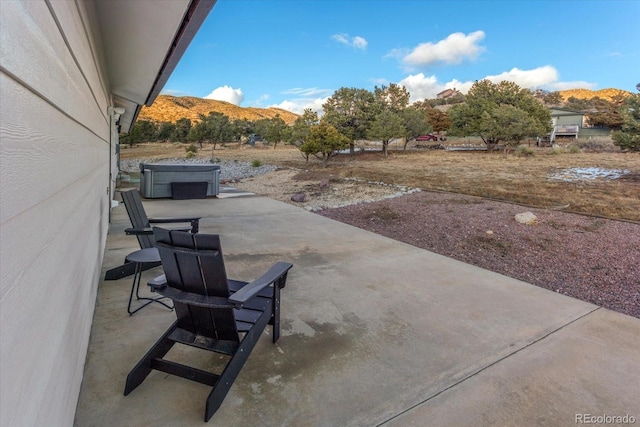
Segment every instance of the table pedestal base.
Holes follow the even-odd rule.
[[[170,305],[161,300],[167,297],[161,296],[155,298],[145,297],[141,297],[139,294],[139,288],[144,264],[160,262],[159,254],[156,248],[146,248],[132,253],[127,256],[126,260],[135,264],[135,271],[132,285],[127,308],[129,315],[132,315],[153,302],[160,304],[173,311],[173,305]],[[136,301],[146,301],[145,303],[133,310],[131,309],[134,293],[135,295]]]

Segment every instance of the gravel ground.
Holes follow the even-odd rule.
[[[214,163],[221,166],[220,181],[224,183],[248,177],[256,176],[271,172],[277,169],[274,165],[262,165],[258,167],[253,167],[249,162],[231,161],[221,160]],[[142,163],[199,164],[207,164],[211,163],[209,159],[199,158],[188,159],[182,158],[171,158],[162,160],[154,159],[128,159],[120,161],[120,170],[125,173],[140,173],[139,164]]]
[[[265,176],[244,179],[233,185],[251,192],[293,204],[327,217],[514,278],[613,310],[640,318],[640,224],[599,218],[544,209],[537,209],[464,195],[423,191],[371,182],[342,180],[331,182],[329,189],[321,191],[319,180],[300,180],[300,171],[278,170]],[[530,211],[539,218],[536,225],[527,225],[516,222],[515,215]],[[307,199],[302,203],[291,202],[291,194],[305,193]]]
[[[221,180],[241,189],[296,205],[324,216],[471,264],[616,311],[640,318],[640,224],[598,218],[543,209],[536,209],[464,195],[424,191],[372,182],[328,177],[324,183],[316,176],[300,171],[264,165],[254,169],[249,162],[221,161]],[[519,224],[514,215],[531,211],[539,219],[536,225]],[[121,169],[126,172],[139,172],[138,160],[121,161]],[[190,162],[201,163],[208,160],[166,159],[168,163]],[[292,202],[291,195],[305,193],[305,202]],[[158,160],[141,160],[150,163]]]
[[[321,215],[474,265],[613,310],[640,318],[640,224],[631,223],[547,210],[527,208],[517,205],[463,195],[431,192],[421,192],[378,202],[324,210]],[[539,217],[536,225],[519,224],[514,215],[528,211]]]
[[[307,171],[292,169],[280,169],[263,176],[248,177],[232,184],[235,187],[257,194],[292,204],[313,212],[317,212],[326,209],[347,206],[354,204],[384,200],[420,191],[421,190],[395,185],[361,180],[353,178],[337,178],[326,174],[324,186],[321,182],[322,173],[312,173],[315,179],[310,177]],[[292,202],[291,196],[305,194],[304,201],[300,202]]]

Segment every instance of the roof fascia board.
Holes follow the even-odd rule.
[[[216,2],[216,0],[193,0],[185,13],[182,24],[178,30],[161,68],[154,82],[144,105],[150,106],[159,94],[168,80],[192,40]]]

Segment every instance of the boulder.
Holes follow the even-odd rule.
[[[306,194],[304,193],[296,193],[298,194],[293,194],[291,197],[291,201],[301,203],[306,201]]]
[[[531,212],[523,212],[525,213],[520,213],[515,215],[515,220],[519,223],[529,225],[533,225],[538,223],[538,219],[536,215]]]

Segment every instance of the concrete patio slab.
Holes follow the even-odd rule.
[[[640,352],[637,319],[606,310],[597,310],[518,353],[488,368],[471,378],[447,390],[385,424],[389,426],[424,426],[427,419],[429,425],[472,425],[512,426],[541,425],[551,426],[588,424],[619,425],[640,423],[640,364],[637,359]],[[606,417],[610,420],[597,422],[597,417]]]
[[[229,277],[248,281],[280,259],[294,264],[282,297],[282,338],[274,346],[266,335],[257,345],[224,402],[209,424],[229,426],[300,425],[310,426],[367,425],[519,425],[553,425],[564,424],[568,415],[599,410],[624,411],[640,418],[637,400],[630,400],[630,378],[640,367],[640,320],[616,313],[316,215],[294,206],[261,197],[245,195],[227,198],[179,201],[150,199],[143,202],[150,216],[202,215],[200,232],[221,234]],[[155,371],[128,397],[122,396],[126,374],[173,321],[176,315],[155,303],[130,317],[125,310],[132,278],[100,284],[85,375],[76,416],[77,426],[128,425],[202,425],[208,387]],[[103,269],[117,265],[138,246],[134,238],[123,234],[129,224],[124,207],[114,209]],[[218,363],[216,355],[191,349],[170,352],[176,360],[189,360],[209,369]],[[161,272],[160,268],[145,272],[145,280]],[[561,409],[548,410],[552,401]],[[539,411],[546,416],[528,419]],[[446,418],[452,410],[457,417]]]

